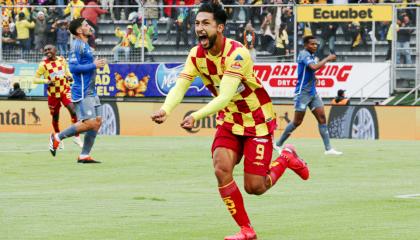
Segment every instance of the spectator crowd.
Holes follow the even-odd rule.
[[[190,5],[197,5],[207,0],[33,0],[1,0],[3,21],[2,26],[2,42],[3,54],[12,51],[18,51],[21,59],[30,60],[30,52],[41,52],[46,43],[56,45],[61,56],[67,56],[69,49],[69,39],[68,24],[71,19],[82,17],[91,25],[95,33],[89,41],[91,47],[96,49],[96,44],[100,42],[100,28],[98,22],[107,19],[114,23],[122,20],[128,24],[122,28],[115,26],[114,33],[119,42],[112,48],[115,63],[121,60],[130,61],[131,54],[140,54],[143,45],[150,61],[154,61],[149,53],[155,49],[154,45],[159,42],[166,42],[171,40],[171,32],[175,31],[175,49],[187,49],[197,43],[194,30],[194,20],[198,9]],[[294,4],[337,4],[384,3],[396,1],[358,0],[301,0],[297,1],[283,0],[221,0],[223,4],[233,6],[225,6],[229,19],[226,28],[227,34],[244,44],[248,48],[255,60],[258,51],[265,51],[276,57],[276,61],[290,61],[294,53]],[[390,59],[392,48],[393,35],[391,30],[395,28],[397,39],[397,63],[412,64],[410,48],[410,42],[415,26],[415,11],[411,9],[406,9],[398,12],[398,20],[395,25],[390,22],[375,22],[374,28],[371,22],[315,23],[303,22],[297,23],[298,39],[306,35],[313,35],[317,38],[319,45],[317,54],[320,59],[336,50],[337,31],[342,31],[345,41],[350,43],[348,51],[367,50],[367,41],[387,41],[388,47],[386,60]],[[166,24],[166,37],[158,34],[158,22]],[[419,6],[414,0],[406,0],[400,4],[406,6]],[[124,58],[120,58],[120,54],[124,54]],[[164,4],[163,8],[156,7]],[[141,5],[145,7],[143,12]]]

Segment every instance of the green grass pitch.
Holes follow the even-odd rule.
[[[65,148],[53,159],[48,150],[48,135],[26,134],[0,134],[0,240],[31,239],[53,240],[116,239],[169,240],[207,240],[220,239],[238,230],[218,194],[210,156],[211,137],[118,137],[99,136],[92,155],[104,163],[97,165],[83,165],[75,163],[79,150],[70,140],[65,140]],[[292,139],[288,142],[295,144],[299,154],[309,163],[311,178],[307,181],[302,181],[289,169],[275,186],[262,196],[251,196],[243,193],[247,210],[260,240],[352,240],[379,239],[420,240],[420,195],[420,169],[420,141],[391,141],[333,140],[333,145],[345,154],[339,157],[323,155],[321,139]],[[235,170],[235,179],[242,187],[242,163]],[[413,195],[406,198],[397,198],[401,195]]]

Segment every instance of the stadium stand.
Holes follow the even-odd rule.
[[[361,30],[361,42],[357,48],[352,49],[353,40],[344,33],[352,29],[341,26],[337,28],[335,43],[335,52],[338,57],[337,61],[354,62],[371,62],[373,54],[376,62],[382,62],[386,59],[388,44],[384,36],[387,30],[387,26],[377,23],[375,36],[367,32],[372,30],[372,26],[363,26]],[[183,62],[193,41],[193,29],[190,27],[194,24],[189,20],[187,33],[189,44],[181,44],[179,49],[174,49],[176,42],[177,29],[174,23],[160,11],[160,17],[157,23],[157,35],[153,41],[154,50],[149,53],[155,62]],[[108,57],[112,62],[112,50],[120,39],[115,36],[115,28],[118,27],[124,29],[133,22],[133,18],[129,19],[130,15],[138,10],[136,5],[130,8],[114,6],[112,11],[120,13],[122,9],[131,12],[116,20],[112,20],[113,16],[107,14],[101,17],[97,24],[98,31],[95,43],[96,50],[98,55]],[[288,57],[280,57],[273,53],[261,48],[261,42],[262,36],[260,19],[256,18],[253,25],[257,34],[257,61],[265,62],[282,61],[293,61],[292,51]],[[228,20],[228,25],[226,30],[227,36],[243,42],[243,38],[242,34],[245,23],[231,19]],[[3,50],[3,61],[12,61],[21,60],[16,46],[11,50]],[[43,56],[36,51],[32,49],[24,61],[35,62],[39,61]],[[323,26],[312,27],[312,34],[319,36],[323,35]],[[289,50],[293,49],[293,29],[286,29],[289,36]],[[139,52],[131,56],[130,62],[141,62],[142,60]],[[298,40],[305,34],[305,28],[298,23]],[[414,48],[416,39],[414,32],[410,42],[410,47]],[[301,41],[298,41],[297,49],[302,49]],[[270,11],[268,6],[262,13],[263,15]],[[374,42],[374,54],[372,51],[372,39]],[[167,30],[168,22],[170,26],[169,35]],[[325,46],[324,53],[329,48]],[[62,20],[63,16],[57,19]],[[151,60],[146,57],[146,61]],[[31,48],[34,49],[34,43]],[[414,53],[412,57],[414,62]],[[48,13],[46,18],[49,19]]]

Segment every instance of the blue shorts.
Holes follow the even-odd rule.
[[[102,115],[102,107],[98,96],[88,96],[78,102],[74,102],[75,110],[78,120],[81,121],[90,119],[94,119],[97,117]]]
[[[325,106],[324,105],[322,99],[320,98],[318,94],[313,95],[307,94],[309,93],[302,92],[294,97],[295,105],[294,104],[295,110],[295,111],[300,112],[305,112],[307,107],[309,107],[311,111],[312,111],[317,108]]]

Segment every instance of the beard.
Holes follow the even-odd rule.
[[[211,49],[215,44],[217,37],[216,33],[215,35],[214,35],[210,37],[209,38],[209,45],[207,49],[205,50]]]
[[[217,39],[217,35],[215,33],[213,36],[199,37],[198,38],[198,39],[200,43],[203,47],[204,49],[208,50],[212,48],[214,46]],[[202,42],[205,40],[209,41],[208,42],[208,46],[204,46]]]
[[[83,33],[84,36],[88,38],[94,34],[94,30],[89,24],[89,29],[86,29]]]
[[[83,34],[85,37],[89,37],[93,35],[92,31],[89,31]]]

